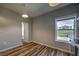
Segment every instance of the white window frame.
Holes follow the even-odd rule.
[[[77,18],[76,15],[72,15],[74,16],[69,16],[60,18],[56,18],[55,21],[55,41],[67,43],[71,43],[71,42],[63,40],[58,40],[57,37],[57,26],[56,22],[59,20],[63,20],[66,19],[66,20],[71,18],[75,18],[75,22]],[[75,29],[76,25],[75,23],[74,26],[74,36],[73,41],[75,39],[76,35],[76,30],[75,32],[76,28]]]

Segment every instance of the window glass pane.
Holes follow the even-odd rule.
[[[66,20],[58,21],[57,24],[57,29],[74,29],[74,19],[69,19],[71,20]]]
[[[65,20],[59,20],[56,22],[57,28],[56,26],[57,30],[57,40],[61,40],[68,41],[73,40],[74,36],[74,19],[69,19]]]
[[[62,40],[69,41],[73,39],[74,37],[73,38],[74,34],[73,36],[74,30],[58,30],[57,33],[57,38],[58,40]]]
[[[22,39],[24,39],[24,22],[20,23],[22,24]]]

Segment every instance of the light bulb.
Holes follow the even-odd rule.
[[[22,14],[22,18],[27,18],[30,17],[26,14]]]

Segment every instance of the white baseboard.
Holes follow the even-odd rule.
[[[51,48],[59,50],[65,52],[69,53],[74,54],[74,53],[68,50],[63,49],[51,46],[52,45],[49,45],[42,43],[34,41],[32,41],[38,44],[44,45]]]
[[[34,41],[33,42],[35,43],[47,46],[47,47],[51,47],[52,49],[52,46],[42,43]]]
[[[33,42],[32,40],[26,41],[27,40],[22,40],[22,42],[24,42],[28,43]]]
[[[0,52],[2,52],[10,49],[15,48],[22,45],[23,44],[19,44],[14,46],[4,49],[0,50]]]

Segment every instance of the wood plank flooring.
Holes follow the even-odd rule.
[[[54,49],[51,48],[46,46],[35,43],[31,42],[32,43],[26,43],[21,46],[11,49],[8,50],[3,52],[0,52],[0,56],[66,56],[73,55],[65,52],[64,52]]]

